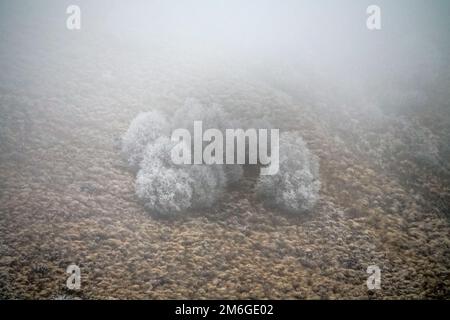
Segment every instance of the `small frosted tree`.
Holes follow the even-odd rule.
[[[286,211],[297,214],[303,213],[311,210],[316,203],[319,197],[320,186],[319,173],[319,166],[318,159],[310,151],[301,137],[296,133],[283,133],[280,137],[280,148],[279,152],[280,162],[279,172],[271,176],[260,176],[256,188],[259,195],[269,204]]]
[[[133,168],[137,168],[143,157],[143,153],[147,145],[163,135],[168,136],[170,133],[169,125],[164,115],[157,111],[149,111],[151,112],[140,113],[131,123],[128,129],[122,138],[122,152],[128,163]]]
[[[208,105],[200,103],[197,99],[189,98],[185,102],[175,113],[171,123],[173,128],[184,128],[188,130],[193,134],[193,127],[194,121],[202,121],[203,126],[203,130],[214,128],[224,131],[225,129],[232,128],[235,126],[234,122],[229,114],[218,104],[212,104]]]
[[[195,208],[206,208],[212,206],[218,199],[220,195],[225,189],[227,181],[223,169],[218,165],[193,165],[188,167],[188,172],[191,178],[191,185],[193,190],[192,207]]]
[[[162,214],[174,214],[188,209],[191,205],[193,191],[191,185],[191,178],[186,169],[182,166],[176,167],[172,164],[170,156],[171,149],[174,145],[169,138],[163,136],[148,144],[143,154],[143,159],[140,164],[141,168],[137,175],[135,189],[136,187],[136,194],[143,203],[146,208],[150,209]]]
[[[178,151],[191,154],[193,149],[193,139],[189,145],[182,141],[173,142],[169,137],[172,129],[185,128],[192,133],[194,121],[202,121],[203,131],[212,128],[221,130],[239,128],[237,124],[219,105],[212,105],[209,109],[194,99],[189,99],[181,109],[176,112],[170,124],[162,114],[154,111],[140,114],[132,122],[122,140],[122,151],[131,167],[138,169],[135,187],[137,196],[149,210],[167,215],[180,213],[190,209],[210,207],[216,203],[226,186],[238,182],[243,174],[243,167],[239,165],[209,165],[205,164],[187,165],[175,164],[172,160],[172,149],[177,146]],[[295,133],[285,133],[280,138],[280,169],[277,175],[258,177],[257,192],[269,202],[284,210],[297,213],[309,211],[317,201],[320,188],[317,159],[311,153],[302,139]],[[246,128],[270,128],[270,124],[264,118],[256,121],[242,121]],[[209,142],[204,142],[204,147]]]

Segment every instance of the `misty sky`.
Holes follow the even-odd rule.
[[[0,83],[4,86],[13,78],[28,77],[27,72],[21,75],[11,67],[12,61],[18,64],[46,64],[45,52],[63,61],[66,57],[64,49],[73,46],[83,49],[86,56],[98,49],[85,39],[96,36],[104,41],[103,49],[113,53],[119,43],[131,51],[140,50],[149,56],[160,47],[170,47],[174,54],[181,58],[185,55],[196,56],[199,64],[205,65],[205,71],[228,60],[241,68],[255,67],[266,70],[289,70],[293,74],[314,73],[324,80],[339,84],[353,91],[369,96],[395,88],[399,91],[412,91],[413,95],[428,94],[445,95],[449,82],[449,65],[450,49],[448,32],[450,28],[450,2],[444,0],[422,1],[418,0],[376,1],[343,0],[297,1],[239,1],[233,0],[195,1],[10,1],[1,0],[0,9],[0,66],[3,70]],[[82,29],[73,33],[65,28],[66,9],[69,4],[79,4],[82,14]],[[366,27],[366,7],[371,4],[380,5],[382,12],[382,31],[369,31]],[[441,98],[438,103],[444,103],[449,99]],[[20,56],[26,56],[25,61],[20,61]]]

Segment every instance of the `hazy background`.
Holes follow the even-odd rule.
[[[26,68],[39,67],[45,74],[51,64],[66,61],[67,72],[80,59],[101,59],[102,55],[114,52],[119,44],[129,53],[141,52],[149,58],[164,49],[171,48],[166,63],[181,63],[184,56],[193,57],[204,66],[196,72],[209,73],[225,62],[240,69],[256,68],[270,79],[277,73],[291,83],[298,78],[310,81],[316,76],[320,85],[343,87],[352,95],[362,95],[372,102],[391,108],[404,108],[406,103],[396,103],[397,94],[388,94],[394,90],[402,93],[414,107],[429,108],[431,104],[445,104],[447,99],[443,99],[449,85],[449,27],[450,3],[444,0],[424,1],[348,1],[232,1],[114,1],[2,1],[0,9],[1,55],[1,85],[7,87],[12,81],[31,80],[34,74]],[[71,32],[65,28],[65,10],[69,4],[79,5],[82,13],[82,30]],[[382,31],[369,31],[366,27],[366,8],[371,4],[380,5],[382,12]],[[120,61],[125,69],[131,61]]]

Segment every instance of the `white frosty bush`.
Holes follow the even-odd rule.
[[[140,165],[141,167],[137,175],[136,184],[136,193],[138,197],[144,204],[146,208],[162,213],[178,212],[186,209],[190,207],[193,190],[190,186],[190,178],[188,173],[182,168],[170,168],[170,152],[173,145],[168,137],[161,137],[152,143],[148,144],[143,155],[143,159]]]
[[[184,211],[190,208],[199,208],[212,206],[224,189],[226,182],[225,174],[220,166],[198,165],[175,165],[171,159],[171,150],[178,142],[173,142],[167,137],[161,137],[149,144],[145,150],[136,181],[136,193],[138,197],[144,204],[146,208],[150,209],[162,214],[176,214]],[[185,145],[185,150],[188,150],[189,146]]]
[[[319,175],[319,166],[318,159],[310,152],[302,138],[295,133],[283,133],[280,137],[280,152],[279,150],[280,164],[279,171],[276,175],[270,176],[260,176],[257,185],[257,193],[269,203],[283,210],[293,213],[303,213],[312,209],[319,197],[320,186]]]
[[[131,167],[136,168],[143,159],[143,153],[146,147],[149,143],[154,141],[161,136],[170,134],[170,129],[167,121],[164,115],[156,111],[149,111],[151,112],[140,113],[131,123],[128,129],[122,138],[122,152]]]
[[[227,185],[232,185],[237,183],[242,178],[244,170],[243,169],[242,165],[235,165],[237,164],[231,165],[225,165],[227,164],[223,165],[222,166],[225,176]]]
[[[188,167],[189,174],[192,180],[193,194],[192,203],[192,207],[195,208],[209,207],[215,203],[226,185],[227,181],[222,166],[218,165],[192,165]]]
[[[243,174],[243,167],[239,165],[178,165],[173,162],[171,155],[173,147],[184,142],[173,142],[170,138],[171,130],[181,128],[187,129],[193,134],[193,122],[197,120],[202,121],[203,129],[216,128],[222,130],[240,127],[218,104],[206,107],[193,99],[189,99],[184,106],[175,113],[173,118],[169,124],[163,115],[154,111],[140,114],[132,122],[122,141],[122,151],[126,157],[130,166],[138,168],[135,187],[137,196],[148,210],[167,215],[180,213],[190,209],[209,207],[216,203],[226,186],[238,182]],[[295,133],[287,133],[280,136],[280,168],[278,174],[271,176],[262,176],[258,178],[257,192],[277,207],[291,212],[300,213],[311,209],[317,200],[320,187],[318,176],[318,161],[311,153],[302,139]],[[270,123],[263,119],[251,122],[242,119],[242,124],[265,128],[270,128]],[[193,145],[184,144],[183,148],[184,152],[192,151]]]
[[[184,104],[175,114],[172,122],[172,126],[174,129],[181,128],[188,129],[193,137],[193,125],[194,121],[202,121],[202,127],[203,131],[211,128],[215,128],[225,132],[226,129],[239,128],[240,126],[239,121],[232,119],[231,115],[224,111],[220,105],[216,104],[206,105],[200,103],[197,99],[189,98]],[[226,180],[228,185],[233,184],[239,181],[243,174],[243,169],[241,165],[235,165],[222,165],[223,168],[215,170],[223,170],[225,174]],[[225,154],[224,156],[224,164],[225,162]],[[204,143],[205,146],[208,143]]]
[[[222,109],[224,108],[217,104],[209,104],[209,105],[200,103],[197,99],[189,98],[185,102],[175,113],[171,123],[174,129],[180,128],[184,128],[188,130],[193,134],[193,127],[194,121],[202,121],[203,130],[214,128],[224,131],[226,129],[236,127],[235,121],[232,120],[230,115]]]

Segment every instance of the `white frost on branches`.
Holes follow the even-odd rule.
[[[122,140],[122,151],[130,166],[137,169],[135,188],[136,194],[145,207],[154,212],[166,215],[177,214],[184,212],[189,209],[204,208],[214,205],[226,187],[239,181],[243,175],[243,167],[239,165],[176,165],[171,158],[171,152],[174,146],[182,142],[171,142],[170,131],[177,128],[183,128],[193,131],[193,121],[202,121],[204,130],[211,128],[223,130],[230,128],[236,128],[237,122],[231,121],[231,117],[217,105],[206,108],[196,100],[190,99],[185,105],[176,112],[172,121],[168,122],[163,114],[153,111],[139,114],[131,123]],[[280,170],[275,176],[260,176],[256,188],[258,193],[278,208],[295,213],[301,213],[312,209],[319,196],[320,185],[318,160],[310,151],[301,137],[296,133],[283,133],[280,138]],[[257,126],[270,127],[270,122],[259,120]],[[194,146],[185,144],[183,148],[187,152],[191,151]]]

